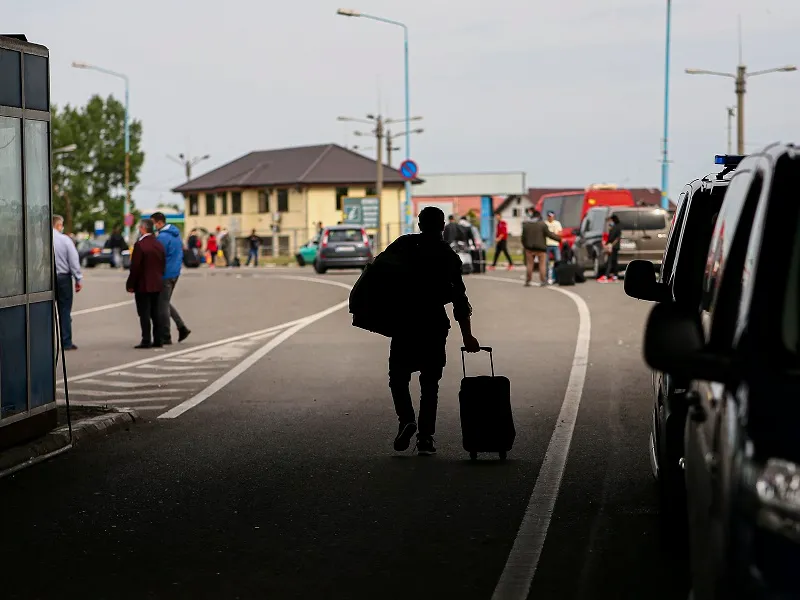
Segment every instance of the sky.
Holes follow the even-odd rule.
[[[134,200],[141,209],[182,200],[168,190],[184,181],[183,169],[167,155],[211,156],[195,168],[195,176],[254,150],[324,143],[375,145],[352,134],[370,128],[337,121],[338,116],[362,117],[377,111],[389,118],[403,118],[403,30],[380,22],[337,16],[338,0],[225,0],[138,0],[134,3],[117,0],[0,0],[1,31],[26,34],[29,40],[49,46],[51,57],[51,99],[56,105],[82,105],[94,94],[123,96],[123,81],[95,72],[70,68],[72,60],[82,61],[127,74],[130,79],[130,112],[143,123],[145,162]],[[411,113],[421,116],[424,133],[411,137],[411,153],[422,173],[525,171],[529,187],[578,187],[603,182],[632,187],[660,187],[664,104],[666,0],[514,0],[446,2],[442,0],[343,0],[363,4],[343,6],[405,23],[409,29]],[[739,59],[738,22],[741,17],[743,62],[753,71],[800,63],[796,33],[800,28],[800,3],[795,0],[673,0],[669,144],[671,197],[676,197],[684,183],[714,170],[713,156],[727,151],[727,107],[736,104],[732,78],[686,75],[687,67],[734,73]],[[774,141],[798,141],[800,114],[793,100],[800,97],[800,72],[763,75],[749,80],[745,111],[747,152]]]

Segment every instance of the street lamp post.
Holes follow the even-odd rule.
[[[405,122],[407,127],[411,120],[410,113],[409,59],[408,36],[408,28],[404,23],[372,15],[366,14],[356,10],[350,9],[338,9],[337,14],[342,16],[363,18],[398,26],[403,29],[404,39],[404,76],[405,98]],[[411,181],[405,181],[405,200],[404,205],[405,225],[404,229],[406,233],[410,232],[412,223],[411,206]],[[411,156],[410,139],[410,133],[408,130],[405,137],[406,155],[406,159],[410,160]]]
[[[667,0],[666,29],[665,68],[664,109],[663,124],[662,173],[661,196],[662,209],[669,209],[668,182],[669,163],[668,156],[668,137],[669,115],[669,91],[670,69],[671,37],[671,0]]]
[[[130,212],[130,146],[129,123],[129,80],[127,75],[82,62],[73,62],[71,67],[97,71],[112,76],[123,79],[125,86],[125,104],[124,127],[124,147],[125,153],[124,176],[125,195],[123,215],[125,236],[126,241],[130,241],[130,226],[127,220],[127,216]]]
[[[191,158],[187,158],[185,154],[180,153],[177,158],[170,155],[166,155],[169,159],[184,167],[187,182],[191,180],[191,176],[192,168],[199,163],[210,158],[209,154],[198,157]]]
[[[744,98],[746,91],[746,83],[748,78],[759,75],[778,72],[790,72],[798,70],[796,66],[791,65],[753,72],[747,72],[747,67],[740,63],[735,74],[698,69],[686,69],[685,72],[691,75],[711,75],[735,79],[735,90],[737,98],[737,152],[740,156],[745,154],[744,128]]]

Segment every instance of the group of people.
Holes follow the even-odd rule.
[[[526,212],[526,217],[522,227],[522,243],[525,255],[526,275],[525,286],[531,286],[535,266],[538,265],[540,285],[545,286],[554,282],[554,265],[562,260],[562,255],[560,245],[561,240],[562,226],[553,211],[548,211],[546,220],[542,219],[541,213],[530,207]],[[496,269],[500,255],[504,254],[508,262],[508,267],[510,271],[514,266],[513,260],[508,250],[509,233],[507,224],[498,210],[496,217],[495,254],[490,270]]]

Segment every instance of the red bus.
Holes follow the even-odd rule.
[[[613,185],[592,185],[583,191],[563,192],[543,195],[534,207],[546,218],[548,211],[554,211],[556,219],[562,224],[562,241],[567,241],[571,247],[584,217],[590,208],[601,206],[635,206],[634,198],[631,192],[625,189],[619,189]]]

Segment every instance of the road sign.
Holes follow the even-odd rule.
[[[96,220],[94,224],[94,232],[95,236],[103,235],[105,232],[104,225],[104,221],[100,220]]]
[[[418,175],[419,169],[417,164],[411,159],[407,159],[401,163],[399,170],[401,175],[404,180],[409,181],[414,179]]]
[[[344,198],[343,202],[344,224],[361,226],[367,229],[378,229],[380,226],[380,203],[378,197],[369,197],[365,198]]]
[[[125,215],[124,220],[124,225],[129,227],[133,225],[134,223],[134,215],[129,213],[130,214]]]

